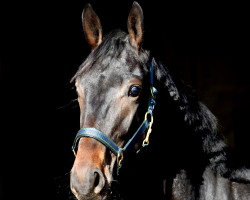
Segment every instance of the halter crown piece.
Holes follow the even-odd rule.
[[[152,60],[150,64],[150,89],[151,95],[149,96],[148,105],[148,109],[145,115],[145,116],[144,120],[140,126],[129,141],[126,144],[123,148],[122,148],[118,146],[108,137],[102,132],[99,130],[93,127],[83,128],[79,130],[75,138],[72,146],[72,150],[75,156],[76,156],[76,154],[75,150],[78,140],[83,137],[88,137],[93,138],[100,142],[111,150],[111,151],[117,158],[117,163],[118,167],[117,170],[117,174],[119,174],[119,169],[122,167],[124,156],[130,148],[135,142],[141,134],[145,132],[147,128],[147,133],[145,138],[142,144],[142,147],[149,145],[149,137],[152,131],[153,117],[153,111],[156,103],[155,99],[158,92],[156,88],[153,87],[153,61],[155,64],[154,58],[152,58]]]

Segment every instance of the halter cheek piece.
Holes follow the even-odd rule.
[[[121,168],[124,157],[124,156],[128,150],[133,145],[140,135],[146,131],[147,129],[147,133],[145,138],[142,144],[142,147],[149,145],[149,137],[152,131],[153,117],[153,112],[156,101],[155,102],[156,94],[158,93],[157,89],[153,87],[153,68],[152,63],[154,60],[153,58],[150,64],[150,88],[151,94],[149,97],[148,105],[148,109],[145,115],[144,121],[142,123],[130,140],[126,143],[126,145],[122,148],[118,146],[108,137],[102,132],[93,127],[83,128],[79,130],[74,140],[74,142],[72,146],[72,152],[73,150],[75,157],[76,155],[75,149],[78,141],[78,140],[83,137],[88,137],[93,138],[100,142],[111,150],[114,155],[118,157],[117,158],[118,171],[120,167]]]

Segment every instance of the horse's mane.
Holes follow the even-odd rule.
[[[200,155],[204,165],[203,167],[209,167],[216,173],[223,177],[228,178],[234,181],[245,183],[250,183],[250,170],[243,168],[233,169],[228,158],[228,148],[223,139],[218,132],[217,119],[205,105],[199,101],[196,95],[187,87],[185,85],[181,79],[177,78],[177,76],[160,62],[156,63],[153,59],[155,74],[156,78],[168,93],[168,99],[172,99],[171,100],[175,106],[176,110],[182,118],[183,123],[188,130],[192,132],[190,135],[199,138],[201,144]]]

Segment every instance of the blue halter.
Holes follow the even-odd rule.
[[[135,142],[142,133],[143,133],[148,129],[146,136],[143,142],[142,147],[148,146],[149,142],[149,137],[152,130],[153,118],[153,112],[156,101],[155,102],[156,94],[158,93],[157,89],[153,87],[153,66],[152,62],[154,62],[153,58],[150,64],[150,87],[151,95],[149,96],[148,107],[147,111],[145,115],[145,119],[132,137],[126,144],[123,148],[122,148],[118,146],[108,137],[102,132],[99,130],[93,127],[83,128],[79,130],[75,138],[74,142],[72,146],[72,150],[76,156],[75,150],[78,140],[83,137],[88,137],[93,138],[100,142],[111,150],[114,155],[118,157],[117,158],[118,172],[121,167],[123,162],[124,156],[130,148]]]

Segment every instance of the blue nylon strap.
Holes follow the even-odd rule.
[[[77,134],[72,147],[72,150],[74,150],[77,144],[77,141],[82,137],[90,137],[95,139],[102,143],[102,144],[106,146],[117,156],[121,150],[116,144],[103,133],[100,131],[94,128],[82,128],[84,129],[80,129]]]
[[[140,127],[137,130],[133,136],[126,144],[123,148],[118,147],[112,140],[103,133],[97,129],[93,128],[84,128],[79,130],[76,136],[73,144],[72,149],[73,150],[75,149],[78,141],[81,137],[88,137],[93,138],[97,140],[110,149],[116,156],[120,154],[123,149],[123,153],[124,155],[127,151],[134,143],[141,134],[148,128],[149,124],[148,120],[144,120]]]
[[[140,127],[138,129],[133,136],[126,144],[123,149],[124,154],[126,153],[129,148],[130,150],[130,148],[135,142],[142,133],[148,128],[149,124],[148,120],[144,120]]]

